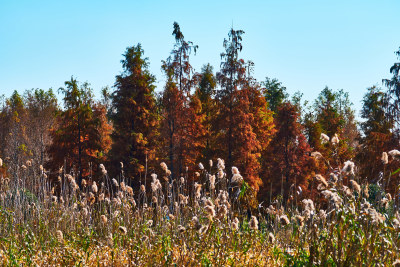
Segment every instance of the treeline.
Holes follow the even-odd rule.
[[[216,168],[216,158],[225,159],[226,174],[230,179],[232,166],[238,167],[243,178],[258,194],[260,199],[268,200],[280,195],[287,199],[294,194],[312,194],[312,182],[316,174],[330,175],[341,169],[346,160],[354,161],[362,178],[373,184],[391,176],[391,185],[398,182],[397,176],[390,174],[398,168],[395,162],[382,160],[382,153],[399,148],[400,90],[399,63],[395,63],[390,70],[393,77],[387,80],[383,80],[386,90],[373,86],[365,94],[361,113],[362,123],[357,123],[348,94],[342,90],[323,89],[312,104],[302,100],[302,95],[299,91],[290,98],[285,88],[278,80],[268,78],[260,82],[253,77],[254,63],[241,58],[243,31],[231,29],[223,43],[220,68],[216,74],[211,64],[204,65],[200,72],[196,72],[189,61],[196,53],[198,46],[185,38],[178,24],[174,22],[173,33],[176,41],[168,58],[161,63],[166,79],[163,89],[156,93],[155,78],[149,71],[149,63],[140,44],[127,48],[123,55],[121,74],[117,75],[113,90],[103,87],[101,100],[96,100],[89,83],[80,83],[72,77],[59,91],[63,96],[63,109],[52,90],[32,89],[21,95],[16,91],[7,99],[3,97],[0,113],[0,156],[3,160],[0,169],[0,177],[5,178],[10,173],[18,173],[33,161],[44,166],[44,173],[51,179],[56,179],[60,171],[75,174],[79,185],[83,180],[100,180],[106,173],[110,178],[123,174],[137,190],[140,182],[154,172],[161,173],[160,162],[166,162],[168,166],[168,183],[183,176],[193,181],[198,180],[199,163],[208,168]],[[106,169],[98,168],[103,163]]]

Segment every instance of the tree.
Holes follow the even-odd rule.
[[[337,97],[335,93],[326,86],[321,92],[315,102],[314,106],[317,113],[316,112],[317,121],[320,123],[324,133],[331,137],[341,132],[341,130],[345,124],[344,118],[342,117],[336,104]]]
[[[392,117],[395,123],[397,128],[399,128],[400,122],[400,62],[396,62],[390,69],[390,73],[393,75],[391,79],[383,79],[383,83],[387,86],[388,89],[386,93],[386,97],[385,104],[388,110],[387,115]],[[400,47],[395,53],[400,61]]]
[[[286,87],[285,87],[281,85],[283,84],[276,79],[271,79],[267,77],[266,78],[265,82],[262,83],[265,88],[265,92],[264,94],[267,101],[269,105],[269,108],[274,112],[276,112],[279,106],[280,105],[288,98],[288,94],[286,92]]]
[[[263,183],[262,174],[261,170],[269,163],[262,157],[268,153],[268,146],[272,139],[275,132],[275,127],[273,119],[273,113],[268,109],[268,105],[263,95],[261,86],[252,78],[250,73],[248,72],[247,81],[239,94],[240,96],[237,108],[240,112],[237,120],[240,125],[235,133],[239,133],[239,136],[234,138],[239,142],[234,143],[237,151],[238,149],[238,155],[235,164],[237,164],[243,172],[244,176],[252,187],[257,191],[259,190]],[[245,138],[242,136],[248,136]]]
[[[106,123],[96,116],[94,109],[95,104],[93,98],[92,90],[87,83],[83,83],[80,87],[77,80],[71,77],[71,80],[65,82],[65,88],[59,88],[64,95],[64,108],[57,117],[57,124],[50,132],[53,142],[48,150],[50,160],[47,165],[54,173],[58,173],[59,168],[62,166],[67,173],[72,172],[78,177],[78,184],[80,185],[83,177],[91,176],[92,172],[91,165],[96,167],[100,163],[98,159],[109,151],[107,145],[102,143],[102,135],[107,133],[102,133],[102,123]]]
[[[152,167],[154,164],[158,134],[159,120],[154,92],[155,88],[155,78],[149,71],[148,58],[144,58],[144,52],[140,44],[136,46],[128,47],[121,62],[123,67],[123,73],[116,76],[115,90],[112,94],[111,113],[111,117],[114,129],[112,136],[113,144],[110,153],[110,158],[112,163],[111,167],[115,175],[122,161],[124,164],[124,170],[128,177],[137,177],[144,172],[147,161]]]
[[[55,115],[57,108],[57,100],[51,89],[47,91],[39,89],[25,91],[24,98],[16,90],[12,95],[5,103],[0,113],[0,136],[2,145],[0,149],[0,155],[11,168],[10,170],[14,173],[29,160],[41,165],[47,160],[46,148],[51,142],[49,131],[53,124],[55,119]]]
[[[107,112],[108,117],[112,116],[111,115],[112,109],[111,111],[112,103],[112,95],[108,86],[106,86],[101,89],[101,98],[100,102],[105,108]]]
[[[390,116],[386,116],[385,105],[386,98],[385,93],[375,86],[369,88],[363,99],[363,106],[361,112],[361,117],[365,120],[361,124],[363,135],[360,139],[360,145],[358,149],[356,158],[359,168],[360,176],[369,182],[377,182],[380,178],[381,175],[388,175],[389,172],[384,174],[382,172],[384,165],[381,159],[382,153],[396,148],[396,144],[397,144],[395,136],[392,132],[394,128],[394,122]],[[389,166],[389,170],[394,170],[393,166]]]
[[[160,150],[168,153],[162,157],[164,158],[168,158],[169,162],[169,168],[171,171],[171,178],[175,176],[175,169],[177,165],[176,159],[179,152],[180,136],[177,134],[181,132],[180,128],[183,127],[184,111],[184,106],[181,92],[179,90],[174,82],[171,74],[167,72],[167,81],[163,92],[160,100],[162,112],[161,131],[162,142],[164,149]]]
[[[28,146],[32,151],[33,159],[42,166],[48,160],[48,156],[46,152],[47,147],[51,144],[52,141],[49,133],[55,122],[55,117],[58,110],[57,99],[52,90],[45,91],[42,89],[34,89],[26,92],[25,100],[26,99],[27,112],[29,119],[29,126],[27,128],[29,139]]]
[[[380,132],[386,134],[390,133],[394,126],[394,121],[390,117],[386,116],[385,109],[385,94],[379,87],[373,86],[368,88],[368,92],[364,95],[363,101],[363,106],[361,112],[361,117],[366,120],[360,124],[362,130],[365,137],[369,135],[374,132]]]
[[[216,78],[213,73],[213,67],[209,64],[203,66],[200,74],[198,74],[197,80],[199,81],[195,93],[196,98],[200,101],[201,105],[201,111],[200,113],[203,117],[203,128],[205,132],[204,136],[205,142],[204,148],[201,154],[200,161],[204,162],[215,157],[215,153],[214,149],[215,145],[213,142],[214,141],[215,131],[213,122],[217,111],[215,98],[216,92]]]
[[[355,111],[352,109],[353,103],[350,102],[349,97],[349,93],[344,91],[342,88],[335,93],[336,97],[336,103],[338,111],[340,115],[344,121],[344,125],[342,128],[342,138],[347,142],[348,147],[353,148],[358,145],[358,141],[359,132],[357,128],[357,123],[355,119]]]
[[[273,131],[272,116],[271,112],[267,108],[267,104],[264,97],[261,94],[261,89],[258,83],[252,78],[251,74],[252,62],[246,64],[243,59],[239,59],[239,52],[243,49],[241,44],[243,31],[231,29],[228,35],[228,39],[225,39],[223,43],[225,50],[221,55],[222,62],[220,72],[216,75],[221,88],[217,93],[218,106],[218,114],[215,122],[217,131],[216,138],[216,144],[219,144],[216,153],[227,159],[226,165],[228,170],[233,166],[238,167],[244,175],[245,180],[257,191],[261,185],[262,181],[259,175],[261,163],[261,154],[263,150],[269,142]]]
[[[219,143],[226,147],[220,147],[219,152],[220,154],[224,154],[227,159],[227,165],[228,169],[233,166],[234,134],[233,132],[237,126],[234,121],[235,116],[235,112],[239,111],[236,107],[238,92],[242,83],[245,81],[246,67],[243,59],[239,59],[239,53],[242,49],[242,35],[245,31],[231,29],[228,34],[228,39],[224,39],[223,44],[225,51],[221,53],[221,59],[222,59],[220,72],[217,73],[217,79],[221,89],[217,91],[218,102],[219,118],[218,122],[220,135],[221,139]]]
[[[198,102],[197,95],[191,96],[191,92],[197,82],[198,75],[194,75],[193,69],[190,63],[190,56],[193,49],[195,53],[199,47],[190,41],[186,41],[178,23],[174,22],[174,29],[172,34],[175,38],[175,44],[170,56],[163,63],[162,68],[167,78],[167,80],[161,100],[163,121],[161,130],[164,137],[163,142],[168,152],[169,165],[172,180],[178,175],[182,175],[185,166],[197,160],[204,146],[202,140],[204,137],[204,132],[202,120],[201,107]]]
[[[305,137],[302,132],[302,127],[298,120],[299,114],[296,106],[288,102],[284,102],[280,106],[277,111],[275,118],[275,122],[276,132],[268,148],[268,153],[264,155],[265,159],[268,163],[263,169],[263,175],[265,179],[264,185],[259,195],[262,200],[266,200],[269,196],[271,199],[271,191],[273,196],[282,195],[286,201],[290,193],[294,195],[294,192],[289,192],[290,188],[297,190],[299,186],[304,190],[308,187],[308,183],[314,169],[314,162],[310,155],[311,149],[307,142]]]
[[[327,87],[325,87],[314,102],[314,112],[308,112],[305,116],[304,122],[305,132],[310,144],[313,149],[322,153],[327,161],[331,163],[331,167],[336,167],[345,161],[352,158],[355,154],[350,144],[354,141],[347,139],[350,137],[354,138],[354,134],[352,132],[356,126],[354,120],[354,111],[351,110],[351,104],[348,100],[348,96],[341,90],[338,92],[333,91]],[[321,133],[328,135],[331,138],[337,135],[339,139],[338,143],[327,142],[321,139]],[[347,126],[349,130],[345,129]]]
[[[7,99],[4,107],[3,108],[1,119],[3,128],[2,129],[2,138],[1,155],[6,159],[6,163],[12,163],[8,166],[11,170],[13,174],[17,173],[18,169],[24,164],[31,154],[27,146],[29,140],[27,134],[27,123],[28,121],[26,107],[22,96],[15,90],[12,95]]]

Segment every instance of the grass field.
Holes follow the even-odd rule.
[[[168,183],[168,166],[163,163],[164,173],[151,175],[151,184],[144,184],[137,190],[130,187],[122,171],[118,178],[112,180],[103,166],[103,179],[95,183],[85,179],[80,190],[73,175],[67,174],[60,170],[59,180],[51,185],[42,167],[29,162],[21,167],[12,177],[1,180],[0,217],[0,263],[9,266],[130,266],[282,266],[386,266],[398,263],[400,241],[398,199],[384,192],[384,183],[375,185],[359,184],[355,167],[348,161],[343,169],[329,177],[315,176],[316,199],[312,200],[303,197],[298,190],[291,201],[284,201],[279,197],[268,206],[262,203],[255,207],[250,207],[255,194],[246,184],[237,169],[225,170],[223,161],[219,159],[217,165],[207,170],[201,165],[196,175],[197,183],[192,183],[193,177],[183,177]]]

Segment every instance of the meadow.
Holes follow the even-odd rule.
[[[169,179],[170,171],[165,163],[161,163],[162,173],[149,175],[150,184],[143,178],[137,190],[129,186],[121,164],[120,176],[113,178],[109,177],[104,165],[100,165],[103,176],[99,182],[84,179],[80,188],[73,174],[67,174],[61,167],[57,181],[50,182],[43,167],[29,161],[0,183],[0,262],[5,266],[207,266],[378,266],[399,265],[399,228],[398,197],[384,192],[386,180],[370,185],[361,183],[357,174],[357,168],[351,160],[343,163],[327,177],[317,174],[312,181],[316,191],[315,199],[303,198],[301,188],[295,189],[290,199],[276,198],[266,207],[262,202],[252,207],[254,193],[244,180],[236,166],[228,171],[222,159],[198,166],[194,177],[184,177],[174,180]],[[382,161],[396,161],[400,151],[383,152]],[[320,160],[320,153],[313,153],[315,160]]]

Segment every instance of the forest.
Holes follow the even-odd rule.
[[[149,61],[140,43],[126,48],[122,55],[121,72],[115,76],[114,86],[101,88],[101,96],[96,97],[90,83],[79,81],[73,76],[67,78],[63,87],[56,89],[33,89],[22,92],[14,91],[10,97],[2,96],[0,112],[0,262],[6,265],[89,265],[114,266],[137,265],[271,266],[275,265],[304,266],[400,265],[399,179],[400,167],[400,61],[388,67],[388,76],[365,90],[360,115],[356,113],[345,89],[322,88],[313,101],[305,100],[301,91],[289,95],[285,86],[278,79],[267,77],[261,82],[253,77],[255,65],[251,60],[241,58],[243,31],[231,28],[221,45],[220,66],[204,64],[199,72],[192,67],[191,61],[200,47],[185,38],[179,24],[174,22],[172,35],[176,43],[161,64],[165,82],[157,89],[156,77],[149,71]],[[394,53],[394,61],[400,60],[400,49]],[[61,103],[55,93],[62,95]]]

